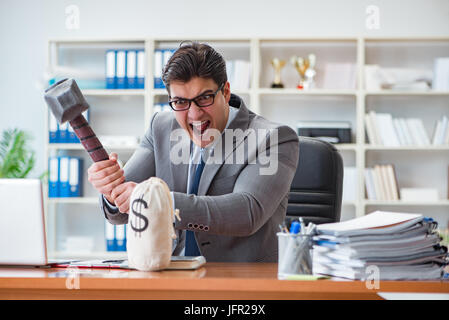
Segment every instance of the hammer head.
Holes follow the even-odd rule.
[[[56,83],[47,89],[44,96],[46,102],[55,117],[60,124],[72,120],[89,108],[89,106],[82,94],[74,79],[65,79]]]

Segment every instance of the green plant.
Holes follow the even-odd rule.
[[[14,129],[8,129],[3,131],[0,143],[0,178],[25,178],[33,168],[35,163],[35,152],[28,147],[28,141],[32,138],[25,132],[16,128]]]

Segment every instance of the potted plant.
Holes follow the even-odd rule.
[[[0,178],[26,178],[29,173],[33,168],[35,164],[35,153],[28,145],[28,143],[31,138],[26,132],[16,128],[14,129],[8,129],[3,131],[0,143]]]

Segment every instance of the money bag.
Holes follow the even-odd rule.
[[[172,240],[176,238],[174,227],[174,213],[170,191],[166,183],[162,180],[152,176],[151,178],[136,185],[131,195],[129,214],[127,229],[127,250],[129,267],[142,271],[151,271],[162,270],[169,266],[172,252]],[[179,219],[179,210],[174,212]]]

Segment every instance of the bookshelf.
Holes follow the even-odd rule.
[[[242,97],[251,110],[273,121],[287,124],[296,130],[296,123],[301,120],[350,121],[352,130],[352,143],[335,145],[342,155],[345,167],[356,167],[356,183],[354,200],[344,200],[342,208],[342,220],[366,214],[377,209],[425,213],[435,218],[444,228],[449,220],[448,180],[449,154],[449,145],[437,146],[411,146],[389,147],[367,143],[364,115],[371,110],[391,113],[395,116],[406,116],[410,114],[423,119],[426,130],[430,137],[435,122],[443,115],[449,115],[449,91],[421,91],[365,90],[364,85],[364,64],[379,64],[386,67],[411,67],[416,66],[430,68],[435,57],[449,56],[449,38],[366,38],[362,37],[318,38],[239,38],[216,37],[193,39],[211,44],[228,60],[241,59],[249,61],[251,66],[250,83],[249,88],[232,91]],[[98,135],[132,135],[140,137],[148,126],[154,104],[166,102],[168,98],[166,89],[154,89],[154,50],[162,48],[176,48],[183,39],[173,38],[111,38],[107,39],[53,39],[48,42],[48,66],[61,64],[87,70],[104,75],[104,51],[111,48],[144,48],[146,53],[145,89],[125,90],[88,89],[82,90],[92,109],[91,123]],[[59,244],[68,233],[88,235],[95,234],[95,252],[73,252],[74,256],[86,258],[116,256],[124,253],[105,252],[103,216],[98,206],[97,193],[89,185],[86,172],[83,178],[84,196],[80,198],[52,199],[45,196],[50,257],[68,257]],[[365,193],[364,169],[377,164],[391,164],[396,166],[399,187],[437,187],[440,195],[440,200],[433,202],[413,201],[376,201],[367,199]],[[316,88],[304,91],[295,88],[300,78],[288,59],[294,55],[306,57],[310,52],[317,55],[317,65]],[[355,66],[355,80],[353,86],[336,88],[323,85],[329,83],[323,76],[325,62],[350,63]],[[83,157],[85,170],[92,164],[80,145],[46,143],[46,157],[57,154],[67,154]],[[268,60],[275,57],[288,61],[281,74],[285,89],[271,89],[270,84],[273,79],[273,70]],[[108,152],[117,152],[124,163],[131,155],[136,146],[105,146]],[[45,112],[46,138],[48,143],[48,120]]]

